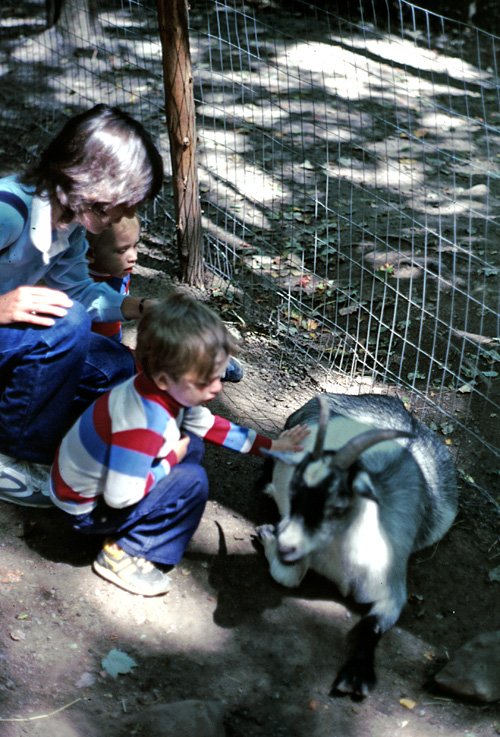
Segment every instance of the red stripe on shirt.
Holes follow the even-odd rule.
[[[177,418],[181,409],[185,409],[165,391],[161,390],[153,381],[145,376],[141,371],[134,379],[134,386],[139,395],[145,399],[156,403],[163,407],[172,417]]]
[[[121,331],[122,323],[118,321],[110,323],[104,322],[92,322],[91,329],[93,333],[106,337],[112,337],[116,335]]]
[[[73,491],[71,487],[67,485],[60,473],[59,462],[59,447],[56,453],[51,472],[52,486],[54,492],[57,498],[65,502],[74,502],[78,504],[86,504],[91,503],[98,499],[98,495],[87,497],[85,497]]]
[[[178,462],[178,458],[176,452],[172,449],[167,455],[165,458],[166,462],[169,464],[170,468],[173,468]]]
[[[270,450],[272,443],[272,439],[261,435],[257,434],[253,445],[248,454],[255,455],[262,455],[260,452],[261,449],[265,449]]]
[[[130,449],[150,456],[155,457],[162,446],[164,442],[163,436],[151,430],[136,428],[138,429],[126,430],[114,433],[112,437],[112,445],[126,449]]]
[[[96,432],[101,440],[108,445],[110,444],[111,432],[112,425],[109,410],[109,392],[106,392],[95,402],[93,412],[93,424]]]
[[[204,439],[212,443],[223,445],[226,438],[231,428],[231,423],[227,419],[214,415],[214,423],[205,435]]]

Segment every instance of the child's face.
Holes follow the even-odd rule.
[[[115,231],[114,237],[110,237],[101,243],[94,243],[90,254],[91,258],[91,269],[100,273],[123,278],[132,272],[137,260],[137,249],[139,238],[139,223],[134,219],[127,221],[127,227]]]
[[[182,376],[180,380],[176,381],[173,380],[165,374],[154,378],[155,383],[162,389],[168,392],[170,396],[183,406],[190,407],[198,406],[215,398],[222,388],[221,379],[226,370],[228,359],[226,355],[221,353],[220,358],[216,364],[216,369],[211,377],[207,380],[200,380],[195,372],[188,372]]]
[[[110,207],[96,203],[96,204],[82,213],[75,219],[89,231],[94,234],[99,234],[105,229],[120,221],[124,217],[129,218],[133,218],[135,214],[135,207],[130,207],[126,205],[118,205]]]

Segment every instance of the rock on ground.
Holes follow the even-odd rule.
[[[500,700],[500,630],[481,634],[471,640],[458,650],[447,665],[434,677],[438,685],[455,694],[488,703]]]

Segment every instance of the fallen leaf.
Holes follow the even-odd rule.
[[[90,687],[94,685],[96,680],[96,676],[89,672],[83,672],[78,679],[75,684],[76,688],[83,688]]]
[[[23,631],[19,630],[12,630],[10,633],[11,640],[18,641],[26,639],[26,635]]]
[[[498,566],[490,571],[488,575],[489,581],[494,582],[500,582],[500,566]]]
[[[129,656],[125,653],[116,649],[112,649],[105,658],[101,661],[101,665],[109,675],[115,678],[120,674],[126,674],[132,672],[132,669],[137,666],[137,663]]]
[[[417,705],[417,704],[413,699],[409,698],[403,698],[399,700],[399,704],[410,710],[414,709]]]
[[[0,569],[0,583],[6,583],[4,584],[13,583],[17,583],[21,582],[22,573],[18,569],[12,570]]]
[[[338,311],[341,316],[346,316],[352,314],[356,312],[360,309],[361,305],[355,303],[348,307],[342,308]]]

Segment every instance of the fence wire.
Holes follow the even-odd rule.
[[[190,13],[191,51],[194,71],[206,264],[235,298],[243,302],[250,320],[277,336],[293,360],[305,360],[328,376],[364,390],[395,390],[454,443],[458,435],[464,467],[485,466],[487,486],[497,494],[500,469],[499,222],[500,94],[497,63],[500,38],[402,1],[393,4],[390,18],[363,2],[356,12],[336,12],[304,2],[195,2]],[[47,30],[44,1],[4,2],[0,11],[2,50],[0,61],[1,128],[4,151],[11,145],[23,161],[37,152],[41,130],[49,134],[63,118],[99,101],[117,104],[139,117],[160,142],[168,170],[168,144],[165,126],[160,46],[154,1],[98,0],[96,21],[90,20],[85,0],[72,0],[71,22]],[[149,222],[168,241],[172,242],[173,205],[167,188]]]

